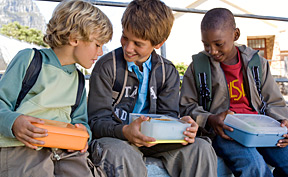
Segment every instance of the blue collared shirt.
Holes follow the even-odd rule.
[[[128,66],[128,71],[132,72],[132,68],[136,74],[139,81],[138,96],[136,103],[134,107],[133,113],[148,113],[149,111],[149,103],[147,97],[149,81],[149,76],[151,69],[151,54],[147,61],[142,64],[143,68],[143,72],[140,71],[138,66],[133,62],[127,62]]]

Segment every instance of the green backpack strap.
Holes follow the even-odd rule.
[[[196,83],[198,94],[199,92],[198,101],[200,106],[203,106],[203,109],[207,111],[209,111],[211,103],[212,94],[211,92],[212,88],[211,79],[211,69],[210,64],[209,57],[204,54],[200,52],[197,54],[192,56],[193,60],[194,75]]]
[[[264,98],[261,93],[262,75],[262,68],[259,55],[258,56],[258,52],[256,52],[253,56],[251,60],[249,61],[248,66],[251,70],[254,80],[258,93],[262,103],[262,105],[259,112],[264,115],[266,114],[266,110],[267,104],[264,100]]]
[[[259,73],[254,73],[259,75],[256,75],[256,77],[259,76],[258,78],[260,82],[260,86],[261,86],[262,80],[262,69],[260,59],[258,53],[259,52],[255,53],[250,61],[249,60],[248,66],[251,70],[253,74],[254,71]],[[258,68],[257,72],[256,69],[256,68]]]

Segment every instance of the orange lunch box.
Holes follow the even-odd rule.
[[[44,124],[32,123],[34,125],[40,128],[42,128],[48,130],[48,136],[41,138],[34,138],[45,142],[45,144],[44,145],[34,144],[33,145],[44,147],[56,148],[74,150],[80,150],[84,149],[89,137],[89,136],[88,132],[84,129],[80,128],[77,128],[73,125],[69,123],[62,122],[53,120],[41,119],[45,122]]]

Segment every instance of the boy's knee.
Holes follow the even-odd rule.
[[[99,162],[103,157],[106,158],[106,157],[110,158],[115,157],[119,158],[123,158],[131,156],[133,156],[133,154],[138,154],[130,144],[126,141],[114,138],[100,138],[102,139],[97,139],[93,140],[90,146],[91,157],[93,160],[94,163],[97,158]]]
[[[195,143],[197,147],[198,150],[201,151],[214,151],[214,150],[211,143],[210,139],[208,140],[201,138],[196,138]]]

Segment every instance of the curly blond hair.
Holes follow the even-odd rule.
[[[89,41],[93,40],[88,37],[93,34],[97,34],[98,38],[96,39],[102,44],[104,44],[111,40],[113,32],[112,25],[110,21],[106,15],[98,8],[92,5],[91,3],[79,0],[65,0],[58,4],[53,13],[52,17],[47,25],[47,29],[43,39],[51,48],[60,47],[69,43],[69,39],[70,35],[78,40]]]

